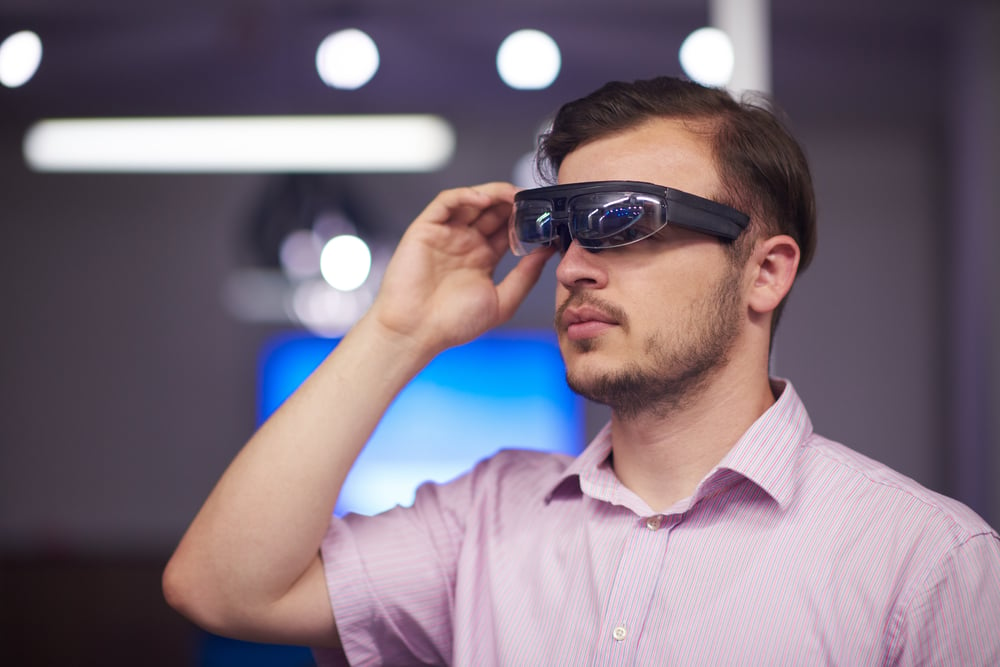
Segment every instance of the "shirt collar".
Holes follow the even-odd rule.
[[[617,488],[622,486],[614,473],[610,460],[612,451],[611,442],[611,426],[609,421],[599,432],[579,456],[573,460],[551,489],[546,498],[546,503],[557,495],[564,492],[577,494],[581,492],[598,499],[614,503]]]
[[[754,483],[783,508],[790,502],[795,490],[795,464],[798,447],[813,433],[811,421],[804,405],[789,380],[771,379],[772,390],[778,397],[774,404],[755,421],[720,462],[700,483],[691,502],[720,492],[733,484],[733,473]],[[618,481],[609,462],[612,450],[609,423],[599,432],[588,446],[567,468],[546,497],[547,502],[561,493],[583,493],[596,499],[628,506],[634,505],[635,496]]]
[[[772,392],[778,397],[774,404],[757,419],[703,482],[699,490],[721,475],[722,471],[731,471],[751,481],[763,490],[783,508],[791,501],[796,485],[795,467],[798,449],[813,432],[812,424],[804,405],[790,382],[782,379],[771,379]]]

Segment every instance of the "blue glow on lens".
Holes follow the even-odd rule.
[[[630,224],[640,218],[643,213],[643,208],[638,206],[634,206],[630,207],[621,207],[609,210],[604,217],[621,218],[629,218],[628,223]]]

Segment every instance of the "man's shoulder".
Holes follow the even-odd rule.
[[[547,496],[566,474],[573,457],[562,453],[525,449],[504,449],[482,459],[466,472],[449,481],[424,483],[417,490],[414,505],[426,509],[434,505],[461,517],[499,510],[508,514],[523,511],[537,511],[544,503]]]
[[[829,500],[840,503],[845,514],[862,513],[865,518],[895,522],[902,528],[910,528],[915,531],[931,529],[944,533],[940,536],[960,543],[977,534],[997,533],[985,520],[965,504],[925,486],[919,482],[887,465],[845,445],[813,433],[804,443],[802,459],[805,485],[823,489]]]
[[[488,478],[497,483],[506,484],[520,482],[526,482],[534,484],[556,483],[565,473],[568,466],[573,460],[573,456],[563,453],[539,450],[510,448],[501,450],[479,462],[471,473],[480,478]]]

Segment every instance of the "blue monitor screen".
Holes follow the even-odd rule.
[[[339,516],[349,512],[371,514],[412,502],[416,488],[426,480],[445,482],[470,469],[476,462],[500,450],[514,448],[563,452],[574,455],[582,450],[584,434],[584,402],[566,386],[565,371],[553,332],[505,331],[490,333],[472,342],[442,353],[402,391],[385,415],[346,480],[335,511]],[[259,420],[265,420],[333,349],[339,340],[294,334],[270,341],[262,353],[259,381]]]

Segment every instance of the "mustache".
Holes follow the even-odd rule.
[[[623,309],[588,292],[573,292],[557,309],[554,318],[554,326],[557,331],[562,331],[566,328],[562,324],[564,312],[570,308],[588,306],[601,311],[612,318],[624,329],[628,329],[628,316]]]

